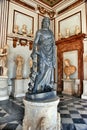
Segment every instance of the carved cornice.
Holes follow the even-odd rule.
[[[49,11],[43,7],[39,6],[37,8],[41,14],[46,15],[44,14],[48,14],[50,18],[54,18],[54,17],[56,13],[57,12],[51,11]]]
[[[7,0],[11,2],[13,1],[16,2],[21,5],[25,7],[29,8],[33,10],[34,10],[36,9],[32,6],[26,3],[19,0]]]
[[[51,7],[52,7],[61,2],[62,1],[64,0],[38,0],[45,4]]]
[[[77,1],[71,5],[57,12],[59,13],[56,14],[60,15],[65,12],[72,9],[73,8],[77,7],[77,6],[83,2],[84,2],[84,1],[84,0],[79,0]],[[85,1],[85,3],[86,1],[86,0]]]

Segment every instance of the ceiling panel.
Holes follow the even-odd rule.
[[[64,1],[62,0],[39,0],[39,1],[44,3],[45,4],[46,4],[51,7],[52,7],[60,2]]]

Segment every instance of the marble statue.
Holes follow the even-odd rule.
[[[7,60],[5,56],[1,57],[0,58],[0,76],[7,76],[7,72],[8,70],[6,66],[6,60]]]
[[[7,76],[8,68],[7,69],[6,64],[7,58],[5,57],[3,57],[3,62],[4,60],[3,65],[3,76]]]
[[[4,75],[3,74],[3,61],[1,56],[0,58],[0,76]]]
[[[56,90],[54,90],[54,69],[56,61],[55,54],[55,44],[54,37],[52,32],[49,28],[50,23],[50,19],[48,17],[44,17],[42,21],[42,28],[36,32],[36,34],[33,45],[33,49],[31,54],[31,58],[29,64],[31,68],[30,79],[28,91],[26,94],[24,101],[25,109],[25,114],[23,122],[23,130],[57,130],[58,123],[57,122],[57,107],[59,102],[59,98],[57,96]],[[34,125],[33,123],[34,121]]]
[[[22,56],[18,55],[17,56],[15,62],[17,66],[16,71],[16,79],[22,79],[23,76],[22,75],[23,66],[24,60]]]
[[[29,84],[29,89],[27,90],[32,92],[30,93],[34,93],[50,91],[53,89],[54,83],[54,69],[56,61],[55,56],[55,44],[53,32],[49,29],[50,21],[51,20],[47,17],[45,17],[42,21],[42,28],[36,32],[36,36],[33,44],[33,50],[31,56],[33,63],[33,65],[31,69],[31,73],[30,76],[31,80]]]
[[[74,72],[75,74],[76,68],[75,66],[70,64],[70,60],[69,59],[65,59],[64,61],[65,67],[64,68],[64,72],[66,76],[66,79],[70,79],[70,74],[71,76]]]

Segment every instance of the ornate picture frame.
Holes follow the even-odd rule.
[[[63,38],[64,37],[66,36],[66,29],[69,29],[70,33],[70,36],[75,35],[75,27],[78,26],[80,30],[80,34],[82,31],[82,22],[81,15],[81,11],[78,12],[67,17],[59,21],[58,22],[58,33],[61,33]]]
[[[31,16],[23,13],[16,10],[14,10],[13,19],[13,32],[14,34],[14,29],[17,24],[18,28],[18,34],[20,34],[21,36],[22,32],[22,26],[25,25],[26,25],[27,31],[27,37],[31,32],[33,35],[34,31],[34,17]]]

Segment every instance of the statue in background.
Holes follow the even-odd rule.
[[[22,79],[22,73],[24,60],[22,56],[18,55],[17,54],[16,61],[15,62],[17,66],[16,71],[16,78],[18,79]]]
[[[32,65],[30,77],[31,80],[29,84],[29,92],[33,93],[37,93],[42,92],[51,91],[53,89],[54,83],[54,69],[56,61],[55,56],[55,44],[53,32],[49,29],[50,21],[51,20],[47,17],[45,17],[42,22],[42,27],[38,32],[37,30],[36,35],[33,45],[33,50],[31,56],[33,63],[33,67]],[[37,73],[36,71],[37,69]]]
[[[0,76],[7,76],[7,70],[8,70],[6,66],[6,62],[7,60],[6,56],[2,56],[2,58],[0,55]]]
[[[0,76],[4,75],[3,74],[3,61],[1,56],[0,58]]]
[[[21,29],[23,36],[27,36],[27,25],[23,24],[22,27],[22,31]]]
[[[6,67],[7,57],[5,57],[7,56],[3,57],[3,76],[7,76],[8,68]]]
[[[6,46],[5,44],[3,48],[0,48],[0,76],[7,76],[8,68],[6,67],[7,59],[8,49],[9,47],[6,43]]]
[[[65,76],[66,74],[66,79],[70,79],[70,75],[71,75],[76,71],[76,67],[70,64],[70,60],[69,59],[65,59],[64,62],[65,65],[64,70]]]
[[[65,38],[68,38],[70,35],[70,29],[68,27],[66,30],[66,34]]]

